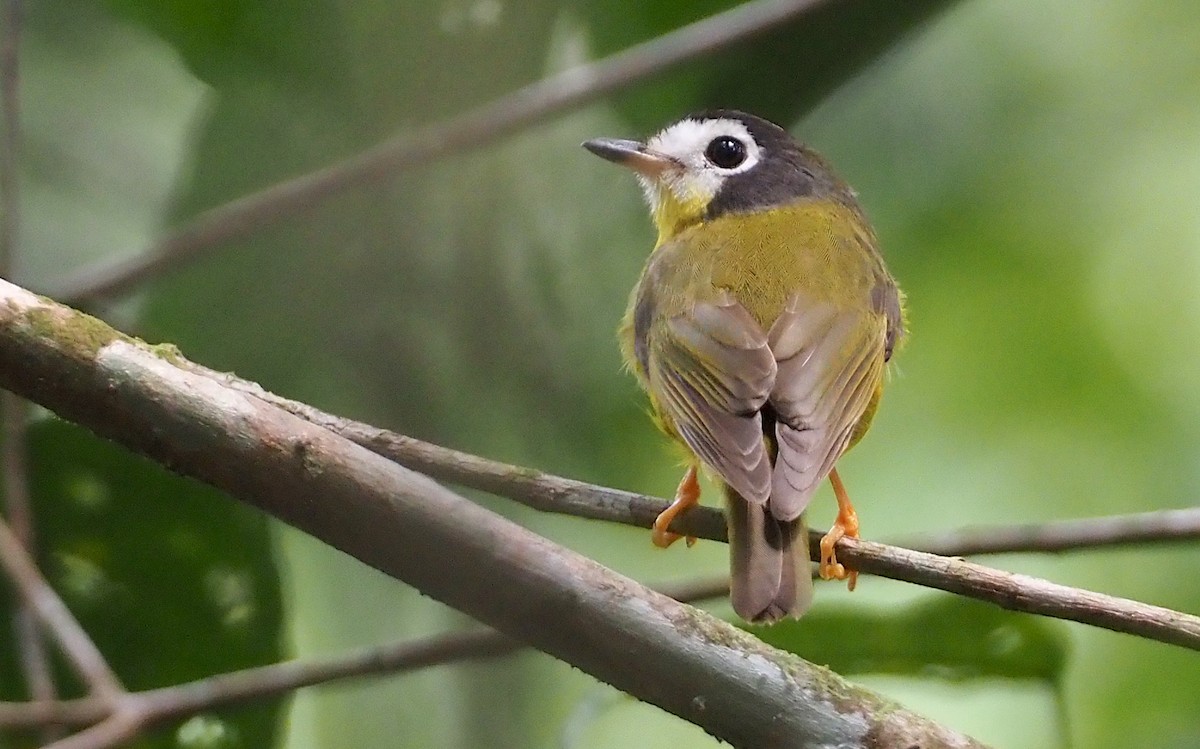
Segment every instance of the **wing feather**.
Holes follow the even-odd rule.
[[[746,310],[727,292],[712,302],[697,303],[687,312],[671,318],[650,337],[647,357],[649,387],[680,438],[731,487],[747,500],[761,504],[767,501],[771,488],[771,463],[763,442],[761,410],[770,395],[777,367],[764,332]]]
[[[779,370],[769,399],[777,414],[776,432],[778,452],[773,472],[771,498],[771,513],[781,520],[792,520],[802,513],[821,481],[826,477],[848,445],[854,427],[863,414],[882,372],[885,355],[886,319],[872,312],[843,309],[795,296],[771,328],[769,339]]]
[[[853,310],[794,296],[767,333],[727,291],[713,301],[697,303],[685,313],[674,316],[647,336],[646,363],[649,386],[673,430],[706,464],[747,501],[770,504],[771,514],[783,522],[793,520],[805,509],[813,493],[847,447],[854,428],[867,408],[885,363],[888,326],[887,318],[871,309]],[[769,402],[775,415],[778,452],[773,466],[763,441],[761,409]]]

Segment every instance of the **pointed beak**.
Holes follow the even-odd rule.
[[[675,160],[665,155],[650,150],[642,143],[630,140],[599,138],[584,142],[582,146],[595,155],[631,169],[639,174],[649,178],[656,178],[668,169],[678,165]]]

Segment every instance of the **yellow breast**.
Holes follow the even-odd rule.
[[[663,312],[677,312],[721,289],[731,291],[764,329],[768,329],[793,294],[802,291],[807,298],[829,302],[839,307],[868,306],[880,267],[873,237],[858,213],[835,201],[807,201],[746,214],[732,214],[688,227],[669,241],[676,256],[673,277],[662,279],[677,292],[669,294]]]

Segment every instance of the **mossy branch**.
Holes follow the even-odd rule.
[[[507,634],[563,660],[636,697],[659,706],[737,746],[884,748],[980,747],[979,743],[904,709],[817,666],[770,647],[748,633],[651,590],[477,506],[428,479],[249,393],[128,338],[89,317],[0,281],[0,385],[175,470],[219,488]],[[100,739],[127,731],[136,717],[120,713],[93,730]],[[66,739],[62,746],[90,746]]]

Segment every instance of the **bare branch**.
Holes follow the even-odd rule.
[[[123,699],[126,711],[140,713],[144,726],[255,699],[278,696],[298,689],[347,679],[386,674],[391,675],[459,661],[502,656],[526,647],[494,630],[478,629],[400,642],[315,661],[292,661],[228,673],[170,687],[132,693]],[[69,725],[90,725],[104,721],[113,712],[110,706],[95,697],[63,701],[14,703],[0,702],[0,728],[34,727],[54,723]],[[660,592],[682,602],[691,602],[728,595],[728,578],[697,579],[661,587]]]
[[[563,660],[636,697],[659,706],[735,745],[818,747],[971,747],[980,745],[800,659],[767,646],[752,635],[651,590],[469,502],[432,481],[253,396],[232,390],[215,378],[181,368],[178,352],[150,347],[121,335],[100,322],[0,281],[0,384],[180,472],[206,481],[507,634]]]
[[[863,571],[988,601],[1004,608],[1070,620],[1094,626],[1135,635],[1200,651],[1200,617],[1161,607],[1058,584],[1034,577],[993,569],[957,558],[946,557],[860,540],[852,541],[843,552],[839,547],[839,559],[844,554],[850,566]]]
[[[1200,507],[1058,521],[1048,523],[973,527],[921,535],[899,545],[947,556],[967,556],[1016,552],[1058,552],[1125,545],[1174,542],[1200,539]]]
[[[20,105],[20,50],[24,12],[22,0],[3,0],[3,29],[0,33],[0,277],[12,279],[15,275],[21,219],[19,163],[21,146]],[[4,510],[18,540],[31,554],[35,553],[35,536],[27,473],[26,448],[27,404],[17,396],[0,391],[0,471],[3,475]],[[19,601],[15,608],[12,624],[21,667],[31,698],[36,701],[55,700],[57,692],[47,650],[33,613],[25,603]],[[42,740],[51,740],[57,734],[52,726],[47,726]]]
[[[32,703],[48,703],[57,699],[57,692],[46,644],[33,612],[23,604],[16,607],[13,623],[16,636],[14,640],[19,650],[21,669],[26,681]],[[50,724],[43,736],[43,743],[56,738],[57,733]]]
[[[106,749],[124,744],[135,738],[143,727],[141,714],[126,710],[117,710],[109,717],[92,727],[43,747],[42,749]]]
[[[287,693],[305,687],[343,679],[382,674],[396,674],[459,660],[490,658],[509,654],[521,648],[522,644],[494,630],[481,629],[398,643],[385,647],[366,649],[354,654],[310,662],[290,662],[249,669],[140,694],[148,723],[192,714],[214,708]]]
[[[310,422],[342,436],[394,462],[439,480],[509,498],[537,510],[646,528],[650,527],[667,504],[661,499],[548,474],[534,469],[503,463],[430,443],[363,423],[329,414],[311,406],[270,393],[253,382],[191,365],[197,371],[221,378],[227,386],[256,396]],[[725,519],[720,510],[698,505],[680,514],[669,529],[682,535],[723,542],[727,541]]]
[[[218,375],[232,388],[254,394],[302,418],[326,428],[404,466],[446,482],[510,498],[538,510],[649,528],[666,504],[661,499],[548,474],[536,470],[491,460],[327,413],[308,405],[270,393],[256,384],[227,375]],[[1042,524],[996,525],[915,536],[894,545],[944,556],[968,556],[1013,552],[1058,552],[1117,545],[1200,539],[1200,508],[1184,509],[1061,521]],[[701,506],[682,513],[670,528],[679,534],[718,541],[726,541],[724,517],[719,510]]]
[[[0,727],[29,727],[54,722],[94,726],[53,746],[96,749],[115,745],[156,724],[210,710],[263,698],[277,696],[305,687],[341,680],[388,673],[395,674],[459,660],[495,657],[513,652],[524,645],[493,630],[481,629],[397,643],[388,646],[365,649],[338,657],[307,662],[293,661],[241,670],[173,686],[126,694],[115,708],[93,698],[39,704],[0,703]]]
[[[1160,607],[1060,585],[1029,576],[1017,575],[951,558],[875,543],[846,539],[838,545],[839,557],[857,570],[965,595],[1015,610],[1066,619],[1200,650],[1200,618]],[[266,392],[258,386],[228,375],[217,374],[228,386],[251,393],[403,465],[445,481],[504,496],[540,510],[648,527],[667,504],[662,500],[575,481],[477,457],[342,418]],[[725,541],[723,515],[714,508],[695,507],[680,516],[670,528],[680,534]],[[813,531],[810,546],[815,560],[821,534]],[[942,551],[957,552],[953,546],[944,543]]]
[[[34,562],[6,523],[0,521],[0,563],[13,581],[22,600],[37,616],[66,655],[80,677],[96,695],[114,702],[124,693],[124,689],[91,639],[41,574]]]
[[[24,400],[9,392],[0,392],[0,471],[2,479],[5,516],[18,543],[32,556],[37,548],[27,470],[26,437],[28,418],[28,405]],[[34,613],[25,602],[19,600],[16,604],[12,623],[22,671],[31,696],[36,702],[56,699],[57,691],[42,633],[36,625]]]
[[[88,726],[102,721],[113,713],[112,707],[102,699],[94,697],[87,697],[78,699],[22,702],[0,702],[0,729],[10,729],[41,726],[51,724],[67,726]],[[137,696],[136,692],[130,696]]]
[[[427,165],[450,155],[491,143],[548,118],[597,99],[680,64],[764,32],[824,4],[830,0],[753,0],[594,62],[571,69],[529,85],[457,117],[413,131],[405,131],[343,161],[279,183],[206,211],[147,250],[125,259],[106,261],[82,270],[50,292],[50,296],[75,306],[84,306],[128,292],[144,282],[190,262],[215,247],[301,213],[345,191],[380,183],[407,169]]]

